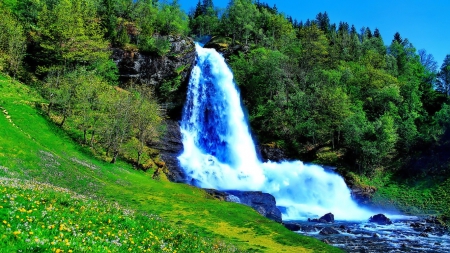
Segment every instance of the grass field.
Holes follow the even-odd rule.
[[[57,250],[80,252],[87,251],[105,252],[104,247],[110,247],[112,251],[120,252],[124,251],[141,252],[140,248],[113,247],[110,239],[99,244],[84,242],[75,235],[90,233],[89,221],[93,222],[91,236],[100,231],[117,235],[119,229],[123,231],[124,226],[140,230],[132,235],[136,243],[147,238],[149,243],[147,249],[154,251],[166,251],[170,248],[171,252],[185,252],[193,245],[192,252],[230,252],[238,250],[254,252],[340,252],[340,250],[327,245],[317,240],[292,233],[282,226],[259,215],[252,209],[242,205],[219,201],[211,198],[202,190],[188,185],[171,183],[163,177],[159,180],[154,180],[151,173],[133,170],[132,166],[122,161],[112,164],[96,159],[88,149],[77,144],[62,130],[46,119],[37,108],[45,101],[29,86],[10,81],[7,77],[0,76],[0,181],[2,186],[0,197],[4,201],[0,213],[1,252],[15,252],[19,250],[27,251],[31,244],[35,252]],[[57,227],[64,223],[64,229],[69,222],[80,222],[78,230],[73,229],[62,237],[47,228],[53,224]],[[19,226],[30,210],[32,214],[37,211],[35,226],[29,231]],[[165,246],[151,247],[152,238],[148,237],[147,230],[168,242]],[[81,206],[89,206],[93,209],[82,214],[73,216],[73,211]],[[47,216],[50,204],[62,212],[61,216]],[[130,210],[134,215],[120,218],[124,210]],[[183,243],[177,242],[177,235],[188,238]],[[149,217],[157,218],[157,222],[148,222]],[[12,205],[10,196],[21,201],[14,200]],[[110,227],[109,219],[116,227]],[[157,234],[163,227],[166,231]],[[199,246],[204,243],[204,248],[194,248]],[[41,245],[37,251],[36,245]],[[43,220],[46,216],[50,220]],[[13,234],[20,230],[20,234]]]

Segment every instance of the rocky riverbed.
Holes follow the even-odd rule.
[[[424,219],[412,216],[407,216],[398,215],[394,216],[390,216],[392,224],[386,224],[382,225],[372,222],[360,222],[338,221],[331,222],[305,221],[293,221],[285,222],[285,225],[292,230],[298,230],[297,233],[314,237],[327,243],[343,249],[348,252],[362,252],[366,253],[379,252],[434,252],[439,253],[450,252],[450,236],[448,230],[437,222],[437,220],[432,218]]]

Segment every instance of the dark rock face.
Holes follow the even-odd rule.
[[[334,215],[332,213],[328,213],[318,219],[312,219],[308,218],[309,223],[310,222],[323,223],[330,223],[334,222]]]
[[[238,191],[234,190],[232,191],[226,191],[227,194],[237,197],[241,203],[250,206],[263,216],[280,223],[282,222],[282,216],[280,210],[276,206],[276,201],[274,197],[270,194],[257,191]]]
[[[322,235],[329,235],[336,234],[340,234],[339,231],[338,231],[335,229],[331,227],[324,227],[319,233]]]
[[[351,190],[351,195],[354,200],[359,204],[366,205],[371,205],[372,203],[372,197],[376,190],[375,189],[371,187],[367,187],[363,188],[363,187],[350,186]]]
[[[162,160],[164,161],[168,171],[164,171],[170,181],[175,182],[185,182],[186,176],[178,161],[177,156],[182,152],[183,148],[182,140],[181,136],[180,127],[178,122],[173,120],[166,120],[166,125],[167,129],[164,135],[160,141],[152,143],[148,143],[149,146],[159,150]]]
[[[269,161],[269,160],[273,162],[278,162],[286,160],[288,158],[283,150],[279,148],[268,145],[260,145],[259,147],[259,151],[261,155],[262,160],[265,162]]]
[[[326,214],[319,219],[325,220],[325,221],[330,223],[334,222],[334,216],[332,213],[328,213]]]
[[[232,55],[236,55],[240,52],[248,52],[249,48],[248,46],[236,44],[232,46],[232,39],[227,37],[213,37],[210,41],[203,46],[206,48],[213,48],[217,51],[219,52],[227,59]]]
[[[292,231],[299,231],[301,228],[301,226],[297,224],[293,223],[283,223],[284,226],[288,229]]]
[[[383,225],[387,225],[392,224],[392,221],[383,214],[378,214],[369,218],[369,222],[378,223],[376,224]]]
[[[179,77],[180,87],[169,92],[165,91],[163,96],[159,96],[162,101],[167,109],[170,116],[180,117],[186,94],[186,89],[190,73],[195,61],[196,54],[194,41],[190,38],[178,36],[167,36],[163,38],[167,40],[171,43],[171,50],[163,57],[153,54],[149,54],[138,52],[126,51],[116,48],[113,49],[112,57],[118,67],[120,76],[122,82],[126,82],[132,80],[139,84],[148,85],[152,85],[158,95],[161,86],[164,82],[173,80],[174,78]]]

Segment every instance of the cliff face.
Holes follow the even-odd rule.
[[[181,111],[185,99],[187,84],[189,79],[189,75],[194,64],[196,55],[194,42],[191,38],[179,36],[167,36],[163,38],[167,40],[172,44],[170,50],[165,56],[159,56],[156,54],[127,51],[114,47],[112,57],[118,67],[121,81],[124,84],[130,81],[144,85],[150,85],[154,87],[157,96],[163,107],[167,110],[167,114],[172,118],[178,120],[181,118]]]

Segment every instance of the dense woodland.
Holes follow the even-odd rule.
[[[376,28],[357,28],[345,22],[332,23],[326,12],[318,14],[313,20],[297,21],[260,1],[232,0],[225,9],[216,8],[211,0],[202,0],[188,13],[182,11],[177,1],[127,0],[2,0],[0,7],[0,71],[39,88],[48,102],[42,109],[62,127],[77,129],[82,144],[102,147],[113,162],[119,154],[130,157],[140,167],[149,152],[144,143],[158,137],[163,129],[161,125],[163,117],[151,88],[133,85],[126,90],[118,88],[118,70],[111,58],[111,48],[116,47],[153,54],[164,57],[170,49],[170,43],[164,35],[181,35],[200,39],[205,36],[212,36],[212,41],[236,49],[228,59],[247,109],[251,127],[260,143],[272,143],[287,150],[291,155],[313,160],[322,153],[321,162],[333,164],[339,163],[361,174],[369,175],[378,167],[389,167],[399,161],[404,164],[431,149],[438,149],[447,142],[450,123],[450,106],[447,101],[450,90],[450,54],[440,66],[424,49],[417,50],[409,40],[400,34],[384,35]],[[329,150],[324,156],[321,150]]]

